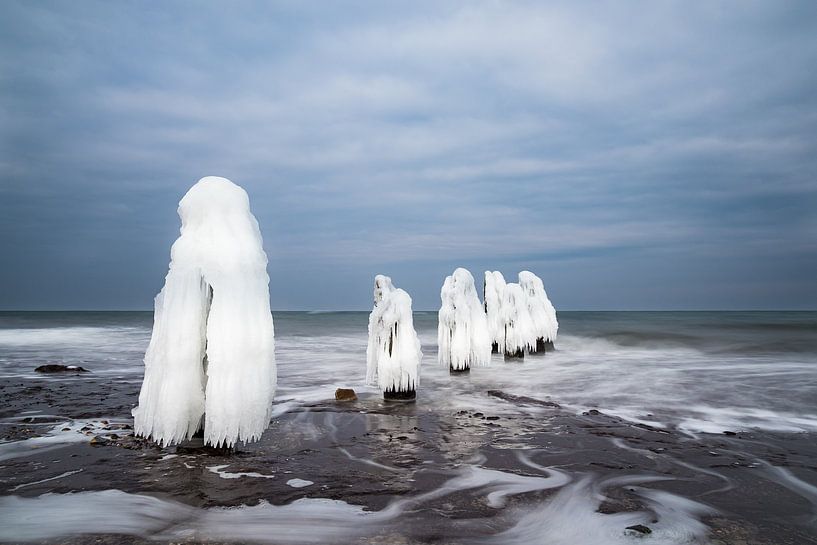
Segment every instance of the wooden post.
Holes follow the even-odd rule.
[[[513,352],[509,352],[506,350],[504,354],[504,359],[506,360],[517,359],[523,359],[524,357],[524,350],[520,348]]]
[[[543,353],[553,351],[555,350],[554,344],[551,340],[546,340],[542,337],[538,337],[536,343],[536,348],[535,353]]]
[[[383,394],[385,401],[412,402],[416,401],[416,390],[412,389],[407,391],[397,390],[394,386],[390,389],[385,390]]]

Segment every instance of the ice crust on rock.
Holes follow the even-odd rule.
[[[418,384],[419,367],[422,356],[420,341],[413,326],[412,301],[409,295],[404,290],[394,287],[390,278],[382,275],[376,275],[374,286],[374,307],[369,318],[367,356],[367,384],[378,387],[384,392],[388,390],[402,392],[415,391]]]
[[[535,335],[535,340],[541,338],[547,341],[555,341],[558,330],[558,323],[555,309],[547,295],[541,278],[529,271],[523,271],[518,274],[519,284],[527,299],[527,305],[531,318]]]
[[[438,314],[438,359],[441,364],[456,370],[465,370],[474,365],[488,365],[491,354],[491,337],[488,331],[488,324],[485,312],[477,294],[473,277],[469,271],[463,268],[457,268],[452,275],[446,278],[441,290],[441,307]]]
[[[203,424],[205,444],[230,447],[237,441],[256,441],[268,426],[276,383],[273,318],[270,312],[267,263],[258,223],[251,212],[248,195],[241,187],[224,178],[204,177],[195,184],[180,201],[178,211],[181,221],[180,236],[172,246],[170,263],[164,286],[156,298],[153,333],[145,357],[145,375],[137,407],[133,411],[136,433],[166,445],[189,439]]]
[[[500,307],[500,319],[503,329],[503,334],[499,343],[500,351],[506,354],[510,354],[535,348],[536,338],[533,322],[528,308],[526,295],[518,283],[507,283],[504,289],[502,303]]]
[[[484,291],[483,296],[489,334],[492,342],[501,345],[504,337],[504,326],[501,315],[501,307],[504,295],[504,291],[506,283],[504,278],[500,271],[485,271],[484,278]]]

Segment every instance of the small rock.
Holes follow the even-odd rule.
[[[107,445],[109,441],[108,440],[108,439],[100,435],[96,435],[98,436],[93,437],[91,441],[90,442],[91,445],[96,446],[100,446]]]
[[[639,524],[637,525],[629,526],[624,530],[629,530],[637,535],[642,535],[640,536],[651,534],[652,530],[648,527],[644,525]]]
[[[45,364],[47,365],[42,365],[35,368],[35,372],[44,373],[85,373],[90,371],[79,366],[56,364]]]
[[[354,401],[358,399],[356,394],[353,389],[339,388],[335,392],[335,400],[340,401]]]
[[[501,418],[498,416],[488,416],[487,415],[486,420],[498,420]]]
[[[584,415],[588,415],[595,416],[601,415],[602,413],[596,409],[590,409],[590,410],[585,412]]]
[[[723,434],[729,436],[736,436],[737,434],[736,432],[730,431],[723,431]]]
[[[483,413],[479,412],[477,412],[472,415],[475,417],[476,417],[480,418],[484,416]]]

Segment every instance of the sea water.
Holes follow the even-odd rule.
[[[189,456],[165,455],[144,469],[154,480],[179,471],[201,472],[240,490],[250,481],[261,491],[242,507],[194,506],[166,496],[116,490],[95,481],[91,490],[66,484],[95,468],[24,465],[28,459],[61,458],[60,447],[88,439],[75,430],[101,427],[99,419],[66,421],[36,437],[18,442],[0,438],[0,478],[14,483],[0,499],[0,541],[37,541],[84,533],[128,534],[153,539],[208,539],[293,543],[350,542],[385,533],[404,535],[440,532],[431,541],[586,545],[642,542],[625,527],[645,523],[651,527],[650,543],[708,543],[706,518],[719,515],[708,501],[742,487],[742,475],[716,465],[697,466],[673,453],[663,458],[617,436],[605,444],[643,458],[645,465],[597,473],[581,463],[544,467],[534,458],[571,460],[570,452],[541,457],[543,449],[526,444],[523,432],[515,443],[515,421],[547,420],[555,403],[576,416],[594,410],[651,430],[667,430],[696,444],[716,444],[724,432],[766,432],[778,435],[769,443],[746,442],[750,476],[789,491],[791,504],[817,515],[817,490],[804,467],[782,467],[782,457],[769,462],[753,453],[776,450],[794,437],[813,437],[817,427],[817,312],[561,312],[556,351],[509,361],[493,354],[490,364],[454,378],[436,361],[437,312],[415,312],[414,321],[424,349],[415,411],[406,421],[422,427],[424,413],[447,419],[458,413],[479,411],[501,418],[507,432],[503,441],[518,469],[490,467],[487,449],[474,447],[468,432],[438,431],[430,443],[443,446],[450,462],[441,463],[433,448],[415,453],[430,458],[410,470],[367,446],[333,441],[341,422],[364,423],[371,432],[400,416],[383,414],[371,402],[380,392],[365,386],[366,312],[274,312],[279,385],[273,418],[290,417],[282,428],[268,430],[262,450],[287,429],[308,440],[329,436],[329,443],[348,464],[337,471],[371,472],[372,483],[393,476],[436,475],[436,481],[412,494],[389,495],[385,509],[362,508],[351,496],[349,503],[325,496],[326,482],[286,464],[269,464],[260,452],[207,462]],[[129,384],[136,393],[143,376],[142,359],[151,334],[152,312],[0,312],[0,384],[89,380],[83,376],[39,375],[33,369],[48,362],[82,366],[92,372],[94,385]],[[451,523],[426,506],[460,494],[475,494],[478,499],[470,518]],[[309,407],[331,400],[337,387],[353,388],[366,399],[358,411],[311,413]],[[704,485],[692,498],[662,489],[662,483],[682,481],[671,471],[655,471],[662,466],[682,468]],[[611,513],[599,508],[609,490],[626,490],[641,501],[641,509]],[[305,494],[281,505],[267,503],[263,486],[279,486]],[[37,411],[4,412],[0,421],[5,427],[49,416]],[[817,516],[793,518],[793,532],[817,533]],[[507,501],[520,495],[535,494],[528,502],[506,510]],[[9,467],[33,467],[29,478],[7,473]],[[128,407],[134,400],[106,400],[101,407]],[[762,525],[750,508],[735,515]],[[499,514],[484,520],[482,508]],[[770,526],[781,515],[770,509]],[[312,483],[299,489],[285,483]],[[54,485],[64,493],[48,493]],[[457,441],[446,444],[446,433]],[[571,448],[569,439],[558,448]]]
[[[437,312],[415,312],[415,325],[424,348],[418,402],[444,410],[485,405],[485,390],[500,390],[508,394],[550,399],[577,413],[593,409],[657,427],[676,427],[690,434],[757,429],[784,431],[817,431],[817,312],[559,312],[560,332],[553,354],[528,356],[524,364],[506,365],[501,355],[494,355],[490,366],[474,369],[468,381],[449,381],[447,369],[436,365]],[[139,382],[143,375],[142,359],[150,337],[152,312],[4,312],[0,314],[0,377],[35,377],[34,367],[48,363],[79,365],[98,375]],[[364,391],[367,312],[274,312],[278,369],[278,400],[304,401],[329,396],[336,387],[349,387]],[[495,410],[501,411],[506,404],[496,403]]]

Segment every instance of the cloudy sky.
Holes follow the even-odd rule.
[[[511,279],[523,268],[539,273],[558,309],[718,309],[817,308],[817,4],[813,2],[611,2],[599,3],[437,2],[38,2],[5,0],[0,11],[0,309],[149,309],[166,273],[170,246],[178,233],[177,202],[202,175],[225,175],[246,189],[265,238],[273,309],[367,309],[374,274],[385,273],[413,296],[416,309],[437,309],[441,282],[456,266],[467,266],[479,279],[485,269],[498,269]]]

